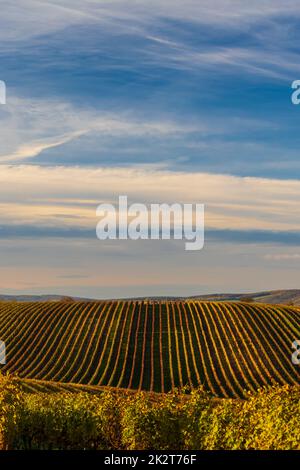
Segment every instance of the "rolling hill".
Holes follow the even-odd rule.
[[[189,300],[190,301],[122,301],[84,302],[80,301],[50,302],[0,302],[0,339],[5,342],[7,351],[7,363],[2,370],[18,373],[20,377],[36,381],[48,381],[69,384],[80,384],[94,387],[103,386],[162,392],[187,385],[193,387],[201,384],[214,395],[220,397],[242,397],[245,390],[255,390],[263,386],[276,382],[280,384],[300,384],[300,367],[291,364],[292,342],[300,338],[300,308],[273,305]]]
[[[233,293],[201,295],[193,296],[194,299],[202,300],[219,301],[241,301],[245,300],[250,299],[258,303],[280,304],[291,305],[300,305],[300,290],[296,289],[291,289],[289,290],[284,290],[266,291],[251,293]]]
[[[181,296],[164,297],[160,296],[151,296],[146,299],[150,300],[186,300],[193,299],[211,301],[243,301],[251,298],[251,299],[257,303],[281,304],[288,305],[300,305],[300,289],[283,289],[281,290],[263,291],[259,292],[245,293],[219,293],[194,295],[189,297]],[[80,301],[91,301],[97,299],[92,299],[77,297],[67,297],[69,296],[51,294],[45,295],[24,295],[26,294],[14,295],[0,294],[0,301],[25,302],[63,301],[66,299]],[[136,298],[122,299],[123,300],[142,300],[146,297],[134,297]]]

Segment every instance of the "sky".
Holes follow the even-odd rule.
[[[300,107],[291,103],[292,81],[300,79],[300,3],[296,0],[253,0],[250,4],[242,0],[70,0],[53,1],[20,0],[16,2],[1,0],[0,33],[0,79],[6,82],[7,99],[0,111],[0,294],[57,294],[101,298],[160,295],[192,295],[215,292],[246,292],[274,289],[299,288],[300,238]],[[127,194],[130,202],[151,203],[200,203],[205,205],[205,247],[199,252],[185,252],[182,241],[132,241],[117,240],[99,241],[96,237],[96,207],[103,202],[117,203],[120,194]]]

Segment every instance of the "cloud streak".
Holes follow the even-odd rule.
[[[278,232],[277,238],[280,242],[280,232],[300,232],[299,206],[300,200],[300,180],[275,180],[202,173],[172,172],[160,169],[108,168],[59,167],[19,166],[2,165],[0,177],[0,210],[2,223],[12,225],[25,224],[40,226],[63,227],[77,226],[79,228],[94,229],[96,221],[95,212],[97,205],[103,202],[117,203],[119,194],[126,194],[131,202],[153,203],[157,202],[202,203],[206,204],[206,230],[242,230],[249,231],[266,230]]]
[[[67,102],[62,101],[33,99],[16,97],[11,96],[5,110],[0,110],[1,125],[0,130],[1,145],[0,156],[0,163],[17,162],[36,157],[46,150],[62,146],[86,135],[93,135],[99,139],[106,137],[114,138],[119,137],[127,138],[134,137],[138,138],[151,136],[161,138],[188,134],[192,132],[201,131],[201,126],[191,125],[170,120],[151,120],[141,119],[137,120],[127,112],[122,114],[103,112],[89,108],[78,108]]]
[[[299,2],[292,0],[284,2],[277,0],[253,1],[250,5],[241,0],[217,0],[213,2],[206,0],[199,2],[192,0],[184,1],[178,0],[150,1],[142,0],[138,2],[124,1],[101,1],[96,2],[72,0],[42,2],[33,0],[19,0],[18,5],[12,5],[9,1],[4,1],[0,23],[1,48],[6,51],[19,46],[21,40],[37,46],[47,34],[49,40],[61,31],[73,28],[76,38],[76,28],[99,26],[104,37],[121,37],[124,42],[129,38],[135,37],[144,41],[144,56],[139,59],[146,62],[150,60],[164,67],[179,68],[186,67],[201,71],[206,66],[222,68],[229,70],[233,67],[255,75],[265,76],[278,80],[286,80],[291,74],[299,71],[298,59],[293,47],[293,24],[278,23],[284,18],[300,18]],[[229,47],[224,46],[221,41],[209,44],[195,43],[186,39],[187,34],[178,35],[178,25],[187,31],[191,27],[206,28],[209,34],[213,26],[221,38],[230,32],[239,38],[242,33],[249,38],[244,44],[237,43]],[[153,49],[150,44],[155,43],[158,47]]]

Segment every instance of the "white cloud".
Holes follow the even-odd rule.
[[[128,137],[157,136],[161,138],[169,136],[194,132],[206,132],[205,126],[188,124],[169,120],[154,120],[138,119],[125,111],[121,114],[103,112],[89,108],[77,108],[69,103],[61,101],[23,98],[10,96],[8,103],[0,109],[0,138],[1,142],[0,157],[0,163],[16,162],[38,156],[42,151],[63,145],[90,133],[97,136]]]
[[[300,261],[300,254],[298,253],[280,253],[276,254],[268,254],[264,256],[264,259],[272,261]]]
[[[9,0],[2,0],[1,4],[0,35],[0,49],[10,44],[11,48],[16,41],[18,47],[19,42],[29,40],[50,33],[54,33],[59,30],[63,29],[68,26],[76,25],[88,20],[93,20],[88,11],[80,11],[80,9],[72,9],[68,2],[60,2],[61,5],[46,1],[30,0],[18,0],[18,2],[12,2]]]
[[[289,34],[292,26],[278,25],[278,20],[287,15],[294,17],[300,16],[300,5],[298,0],[253,0],[249,3],[242,0],[184,0],[151,0],[124,1],[109,0],[100,0],[96,2],[91,0],[70,0],[56,1],[20,0],[14,3],[4,0],[1,7],[0,30],[0,49],[6,50],[18,48],[21,41],[32,41],[36,44],[39,38],[73,26],[98,24],[103,34],[134,35],[147,39],[157,44],[158,50],[144,48],[144,52],[152,57],[153,61],[176,67],[183,66],[197,68],[208,64],[218,67],[242,67],[249,73],[266,75],[278,79],[290,78],[289,74],[299,70],[297,54],[290,52],[293,47],[293,35]],[[181,40],[168,37],[168,33],[164,31],[164,22],[167,20],[186,21],[194,24],[211,26],[225,30],[246,32],[256,45],[240,46],[224,48],[217,45],[209,50],[202,51]],[[256,29],[257,22],[264,22],[265,27]],[[172,33],[172,26],[168,25],[168,31]],[[160,34],[152,28],[155,24]]]
[[[115,20],[125,27],[127,21],[132,27],[132,22],[138,21],[137,25],[146,25],[151,22],[154,17],[170,18],[210,24],[228,24],[232,27],[238,27],[262,17],[271,19],[276,15],[295,15],[300,13],[300,8],[298,0],[286,0],[283,4],[282,0],[254,0],[250,3],[243,0],[198,0],[163,0],[151,0],[151,3],[147,0],[100,0],[96,1],[90,0],[51,0],[45,1],[19,0],[18,7],[10,8],[11,3],[5,0],[4,17],[15,21],[19,20],[18,9],[23,13],[31,13],[33,17],[32,23],[28,25],[28,30],[34,31],[34,19],[48,19],[48,27],[56,28],[76,22],[96,20],[101,21]]]
[[[95,210],[98,204],[107,201],[117,204],[119,194],[127,194],[131,202],[153,203],[157,202],[202,203],[206,204],[206,229],[259,230],[288,231],[300,231],[299,205],[300,201],[300,180],[289,181],[258,178],[247,178],[214,174],[173,172],[157,169],[109,168],[60,167],[18,166],[1,165],[0,180],[0,214],[2,223],[10,225],[19,224],[35,225],[37,227],[50,226],[54,227],[71,226],[93,229],[96,223]]]
[[[71,134],[49,139],[46,138],[42,141],[33,141],[29,143],[20,146],[14,151],[8,155],[3,155],[0,157],[0,161],[5,163],[19,161],[26,159],[35,157],[41,154],[43,151],[63,145],[73,140],[78,137],[82,136],[84,133],[83,131],[79,131]]]

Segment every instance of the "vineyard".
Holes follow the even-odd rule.
[[[253,391],[272,383],[296,385],[300,383],[299,368],[291,363],[292,342],[300,338],[300,309],[290,307],[240,303],[188,301],[184,302],[126,301],[105,302],[57,302],[25,303],[0,302],[0,339],[6,343],[7,363],[1,370],[12,372],[27,380],[28,388],[42,389],[44,383],[62,383],[67,388],[85,385],[93,389],[104,386],[158,392],[166,392],[177,387],[188,386],[192,388],[201,385],[217,397],[242,397],[245,390]]]

